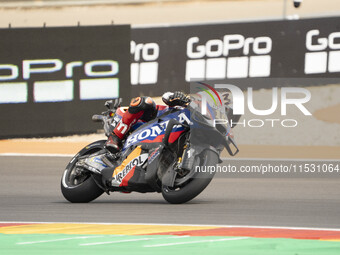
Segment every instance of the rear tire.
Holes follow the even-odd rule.
[[[99,145],[97,141],[95,143],[99,146],[91,147],[91,145],[87,146],[76,155],[70,162],[67,166],[62,177],[61,182],[61,190],[63,195],[69,202],[76,203],[87,203],[92,201],[97,198],[105,192],[96,184],[91,172],[89,172],[85,175],[78,178],[75,173],[75,165],[79,157],[87,154],[91,154],[102,149],[104,145],[105,141],[99,141]]]
[[[211,181],[214,176],[214,173],[204,172],[197,172],[195,176],[187,182],[184,186],[175,188],[176,189],[172,188],[162,185],[162,194],[165,200],[170,203],[175,204],[179,204],[187,202],[191,200],[200,194],[208,185]],[[218,162],[218,155],[214,152],[210,150],[205,150],[202,154],[200,158],[200,166],[215,166]]]

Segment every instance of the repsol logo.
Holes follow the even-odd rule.
[[[222,40],[218,39],[214,39],[202,42],[199,37],[192,37],[188,39],[186,52],[189,59],[186,63],[186,81],[201,80],[211,80],[229,78],[265,77],[270,76],[271,70],[271,57],[269,54],[272,50],[272,39],[269,37],[249,37],[247,38],[239,34],[233,34],[229,35],[225,35]]]
[[[340,32],[334,32],[328,35],[324,36],[320,36],[320,30],[314,29],[316,30],[311,30],[306,33],[306,48],[308,52],[305,55],[305,68],[304,70],[305,74],[310,74],[331,73],[340,72]]]
[[[112,178],[112,183],[116,184],[120,184],[122,181],[126,176],[135,166],[139,166],[143,165],[146,161],[148,157],[148,154],[144,153],[146,154],[141,154],[141,155],[131,160],[122,171]]]
[[[157,83],[158,79],[158,63],[157,61],[159,57],[160,49],[159,45],[156,43],[147,43],[143,44],[143,43],[138,44],[134,41],[131,41],[131,46],[130,48],[133,61],[131,65],[131,85],[146,84],[153,84]]]

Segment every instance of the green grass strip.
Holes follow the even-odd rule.
[[[121,236],[117,235],[76,235],[54,234],[0,234],[0,255],[7,255],[73,255],[80,254],[84,255],[91,254],[107,254],[134,255],[139,254],[152,255],[197,254],[208,255],[212,254],[217,255],[221,254],[244,255],[332,255],[340,255],[340,242],[275,238],[254,238],[213,236],[201,237],[184,237],[165,235]]]

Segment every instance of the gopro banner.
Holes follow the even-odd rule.
[[[130,97],[130,61],[129,57],[130,45],[130,26],[122,26],[70,27],[16,29],[0,29],[0,56],[0,109],[1,113],[0,132],[0,137],[33,136],[46,136],[50,135],[93,132],[100,128],[97,124],[92,123],[91,116],[104,110],[104,104],[105,100],[121,97],[127,102]]]
[[[132,29],[131,55],[132,59],[131,70],[132,91],[137,94],[160,95],[166,91],[179,89],[187,92],[189,81],[200,81],[236,83],[245,88],[250,84],[255,88],[265,88],[274,84],[263,82],[265,78],[277,78],[278,83],[284,83],[289,82],[291,86],[324,84],[323,78],[340,78],[340,17],[328,18],[295,20],[216,24],[165,27],[145,28],[136,28]],[[302,80],[297,78],[304,78],[305,84],[299,84]],[[294,82],[295,77],[299,82]]]

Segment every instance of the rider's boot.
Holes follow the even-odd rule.
[[[120,151],[121,149],[122,143],[122,139],[121,139],[114,133],[112,133],[108,138],[105,145],[108,150],[112,153],[116,153]]]

